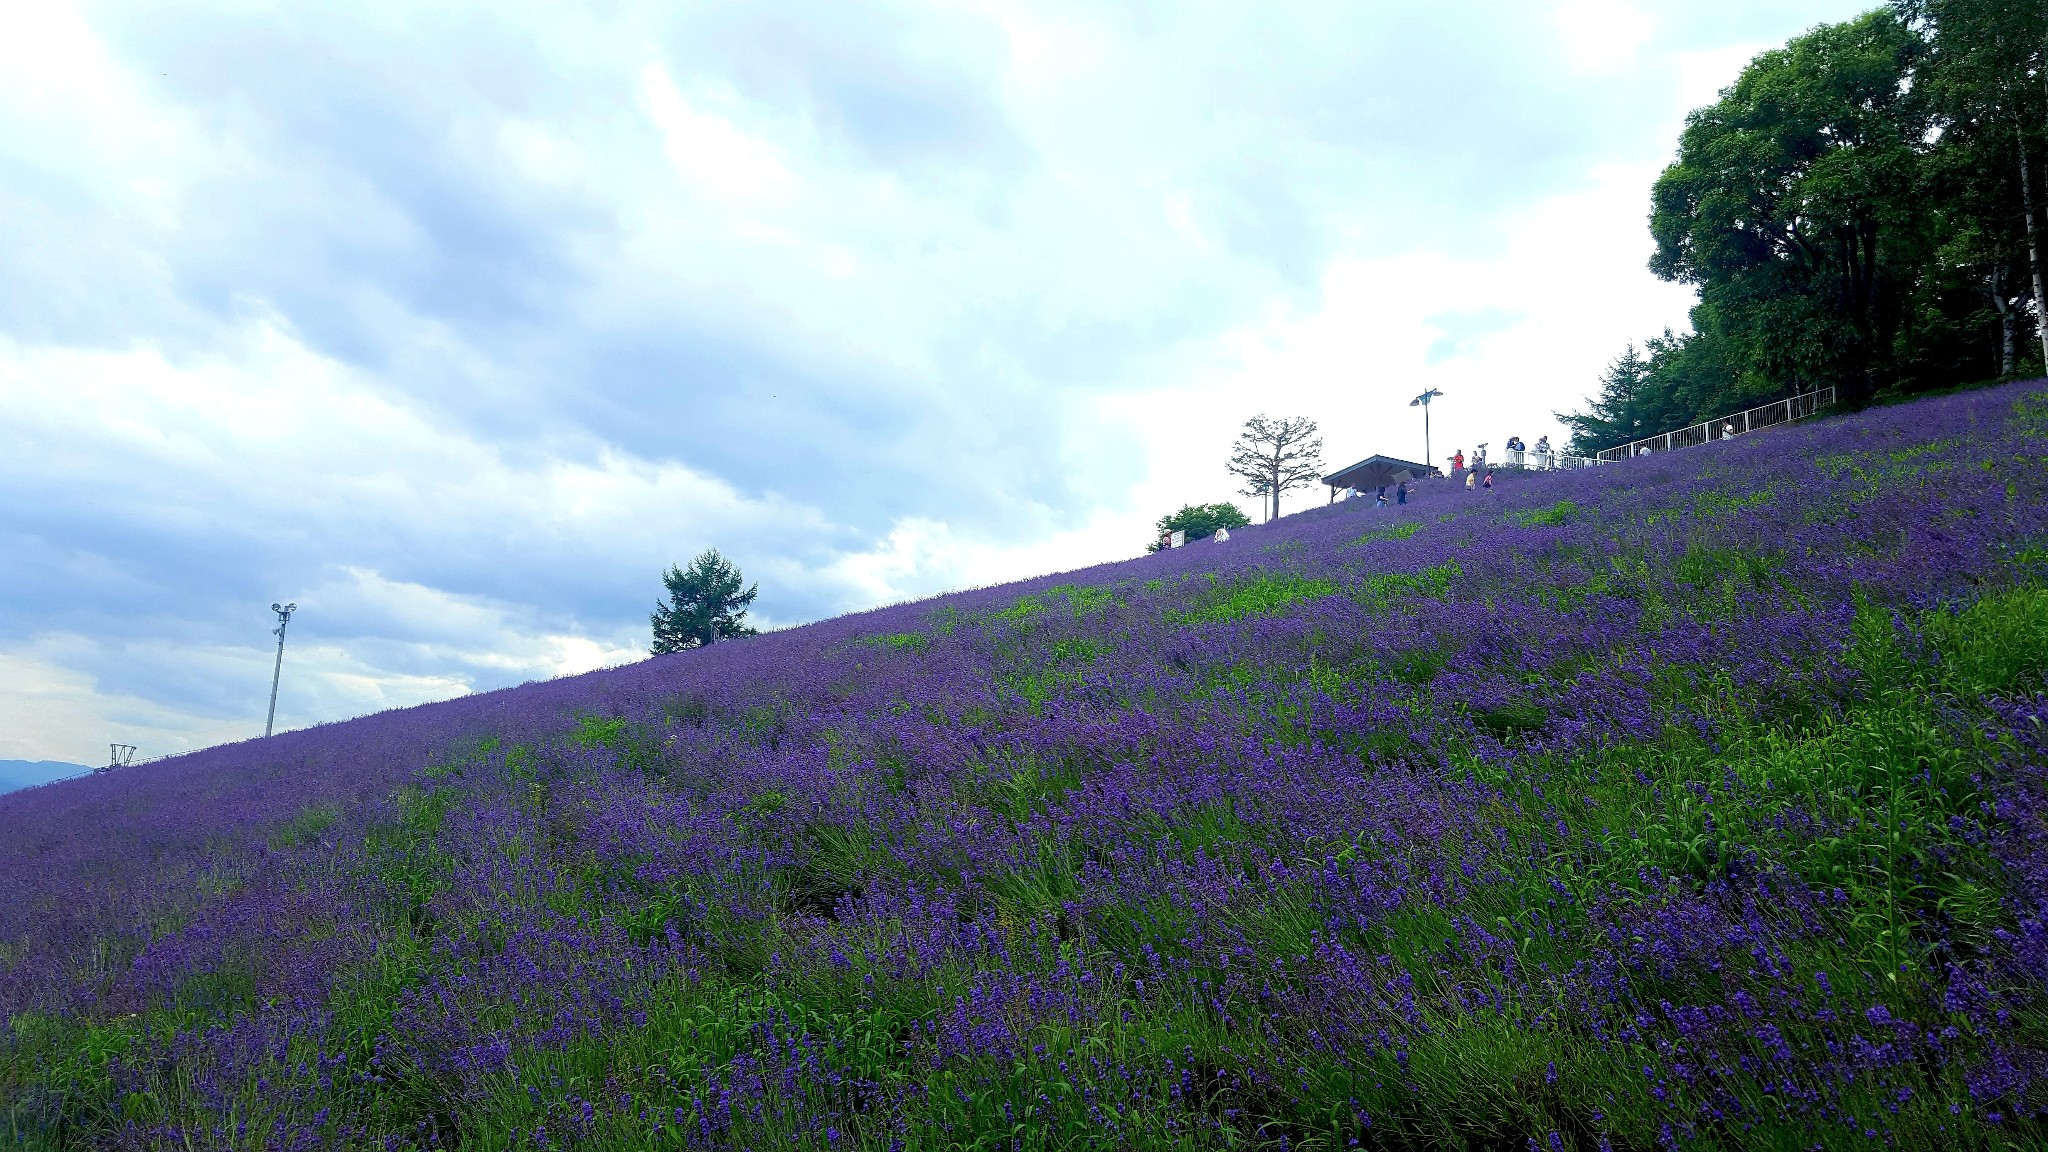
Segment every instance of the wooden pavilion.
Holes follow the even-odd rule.
[[[1325,477],[1322,481],[1330,488],[1330,502],[1334,502],[1336,493],[1341,489],[1354,488],[1362,492],[1408,480],[1415,480],[1435,474],[1435,470],[1423,464],[1382,455],[1374,455]]]

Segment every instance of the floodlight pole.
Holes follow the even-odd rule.
[[[286,631],[290,618],[296,609],[295,603],[279,604],[274,602],[271,609],[278,617],[278,627],[272,631],[278,640],[273,676],[273,682],[264,736],[269,737],[273,731]]]
[[[1439,389],[1429,389],[1411,401],[1411,406],[1422,406],[1425,422],[1425,467],[1433,471],[1434,467],[1430,434],[1429,410],[1430,400],[1443,394]]]

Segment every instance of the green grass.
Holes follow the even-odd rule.
[[[1342,587],[1332,580],[1314,579],[1291,573],[1262,574],[1218,586],[1201,595],[1194,607],[1174,613],[1174,619],[1183,624],[1231,622],[1283,612],[1295,604],[1336,595]]]
[[[931,639],[929,635],[922,633],[899,633],[872,637],[871,642],[881,647],[896,651],[921,652],[929,647]]]
[[[1404,522],[1382,529],[1370,531],[1362,535],[1352,543],[1359,545],[1385,541],[1396,541],[1411,538],[1424,527],[1423,522],[1417,520]]]
[[[299,848],[318,843],[324,833],[338,821],[342,814],[340,807],[333,804],[321,804],[309,807],[280,827],[273,835],[271,841],[274,848],[281,849]]]
[[[1346,590],[1353,600],[1374,611],[1385,611],[1404,601],[1422,598],[1442,598],[1448,596],[1453,581],[1463,573],[1456,561],[1446,561],[1417,573],[1382,573],[1369,575]]]
[[[1551,527],[1567,525],[1584,511],[1576,504],[1568,500],[1563,500],[1547,508],[1531,510],[1514,514],[1513,519],[1523,527]]]
[[[1077,620],[1107,609],[1120,602],[1119,592],[1112,588],[1069,584],[1055,586],[1038,593],[1025,595],[1009,606],[989,614],[991,619],[1013,623],[1027,623],[1044,614],[1058,612]]]

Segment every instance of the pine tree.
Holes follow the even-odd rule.
[[[758,594],[758,584],[741,590],[744,579],[739,569],[714,549],[707,549],[685,569],[672,566],[662,579],[669,595],[666,603],[659,603],[650,618],[653,632],[652,652],[657,655],[706,646],[721,640],[754,635],[757,631],[746,624],[746,610]]]

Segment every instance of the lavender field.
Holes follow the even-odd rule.
[[[1166,554],[869,613],[614,670],[357,720],[0,797],[0,1130],[22,1148],[1548,1148],[2041,1147],[2048,1126],[2048,387],[2038,382],[1832,419],[1581,473],[1510,477],[1491,495],[1427,483],[1405,509],[1342,504]]]

